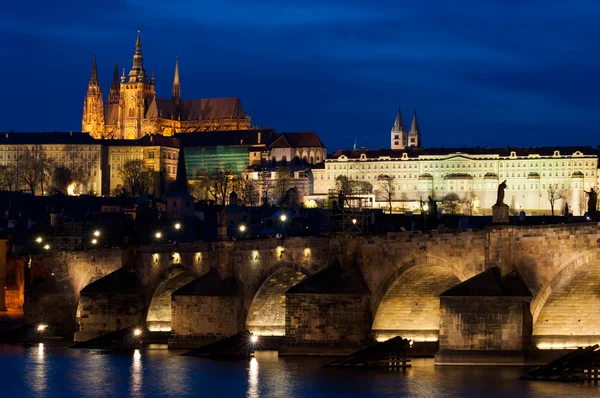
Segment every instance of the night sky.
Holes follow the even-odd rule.
[[[146,72],[155,71],[158,96],[170,98],[175,55],[179,56],[183,98],[238,96],[256,124],[272,126],[278,131],[317,131],[330,152],[354,145],[372,148],[389,147],[389,133],[399,105],[409,126],[413,108],[417,109],[425,146],[461,146],[596,145],[600,113],[600,4],[596,1],[536,1],[489,0],[445,1],[273,0],[230,0],[208,1],[184,0],[4,1],[0,15],[0,74],[3,78],[0,100],[0,131],[80,131],[82,106],[94,52],[98,58],[100,80],[106,98],[115,58],[127,73],[131,67],[137,27],[141,27]]]

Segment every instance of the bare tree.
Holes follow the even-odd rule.
[[[43,172],[43,165],[39,157],[39,151],[35,147],[32,149],[26,148],[22,156],[20,163],[20,174],[24,182],[30,190],[31,194],[35,196],[37,186]]]
[[[218,167],[207,174],[208,191],[216,202],[225,205],[232,186],[232,182],[235,176],[234,170],[227,166],[222,167]]]
[[[17,170],[14,164],[9,164],[5,166],[0,164],[0,187],[1,189],[9,192],[17,189]]]
[[[457,193],[451,192],[442,197],[442,203],[445,211],[453,215],[457,214],[459,212],[461,205],[461,200]]]
[[[580,189],[579,191],[578,198],[578,203],[579,215],[584,215],[587,209],[586,199],[586,195],[584,189]]]
[[[282,167],[277,170],[275,174],[274,193],[277,204],[281,202],[287,193],[287,192],[291,187],[291,183],[293,175],[288,168]]]
[[[473,191],[465,192],[465,196],[462,201],[463,205],[464,208],[467,214],[467,215],[472,216],[475,208],[475,203],[477,199],[477,197]]]
[[[239,197],[241,201],[244,205],[254,206],[258,203],[259,197],[259,193],[257,185],[255,181],[245,176],[245,178],[241,178],[236,181],[237,191],[239,193]]]
[[[551,207],[551,215],[554,216],[554,214],[555,202],[560,199],[563,198],[564,194],[559,188],[557,183],[553,184],[548,184],[547,193],[547,197]]]
[[[395,191],[394,182],[394,178],[389,176],[378,176],[379,186],[376,192],[377,197],[379,201],[387,201],[389,208],[389,214],[392,214],[392,202],[394,197]]]
[[[143,160],[129,160],[124,163],[123,168],[119,171],[124,184],[124,193],[131,196],[136,197],[149,194],[152,190],[153,186],[153,172],[151,168],[145,164]]]
[[[352,193],[353,189],[353,183],[347,176],[339,175],[336,178],[336,189],[339,193],[340,190],[344,195],[348,195]]]

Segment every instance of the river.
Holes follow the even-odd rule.
[[[179,352],[157,349],[126,351],[80,350],[45,344],[30,346],[0,345],[0,397],[261,397],[596,397],[600,395],[599,385],[585,383],[528,382],[516,380],[525,370],[518,367],[433,366],[433,359],[414,359],[412,368],[404,372],[334,369],[321,367],[332,358],[279,357],[271,354],[261,354],[254,358],[230,361],[179,356]]]

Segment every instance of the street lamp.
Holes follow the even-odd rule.
[[[99,230],[95,230],[93,234],[95,237],[99,237],[100,236],[100,232]]]
[[[357,221],[357,219],[355,218],[352,219],[352,224],[356,225]]]
[[[43,247],[45,250],[49,250],[50,249],[50,245],[48,244],[44,245]]]
[[[140,337],[142,333],[142,330],[138,328],[134,329],[133,333],[135,337]]]
[[[282,214],[280,217],[280,219],[283,223],[284,222],[287,220],[287,216],[286,214]]]
[[[38,237],[34,240],[39,244],[41,244],[43,242],[43,238],[42,237]]]
[[[242,225],[239,226],[240,233],[241,231],[242,233],[246,231],[246,226],[242,224]]]
[[[259,339],[257,335],[252,335],[250,339],[251,343],[255,344],[257,343]]]
[[[176,223],[175,222],[174,227],[176,230],[180,230],[181,229],[181,225],[180,223]]]
[[[156,232],[155,234],[155,238],[157,239],[161,239],[162,235],[162,233],[160,232]]]
[[[98,241],[96,238],[93,238],[91,241],[92,244],[95,245],[99,242]]]

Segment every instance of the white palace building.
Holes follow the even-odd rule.
[[[505,180],[507,185],[505,202],[516,215],[522,209],[528,214],[549,214],[553,197],[555,214],[562,214],[566,202],[574,215],[582,215],[587,209],[587,196],[584,191],[597,186],[598,174],[598,154],[596,148],[571,146],[553,147],[490,148],[486,147],[468,148],[422,148],[420,131],[415,113],[409,134],[404,127],[399,111],[391,135],[391,149],[372,150],[360,149],[338,151],[326,159],[322,169],[313,169],[314,185],[314,200],[323,199],[340,188],[336,183],[339,176],[347,177],[348,185],[362,188],[357,190],[369,197],[368,202],[374,207],[388,207],[390,195],[394,211],[410,211],[418,209],[420,200],[426,201],[430,195],[440,203],[448,194],[455,193],[463,206],[467,206],[472,214],[491,214],[491,206],[495,204],[498,184]]]

